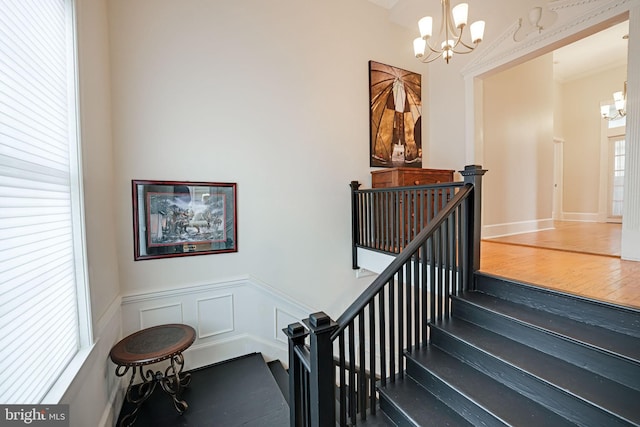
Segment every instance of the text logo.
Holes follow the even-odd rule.
[[[69,426],[69,405],[63,404],[58,405],[0,405],[0,427],[9,426],[37,426],[41,427],[50,426],[54,426],[58,427]]]

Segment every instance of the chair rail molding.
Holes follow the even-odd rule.
[[[194,345],[185,352],[185,369],[193,369],[254,352],[261,352],[268,360],[279,359],[286,364],[287,358],[287,341],[281,330],[290,324],[299,321],[316,310],[291,298],[285,294],[254,277],[248,275],[210,283],[200,284],[127,295],[122,297],[122,332],[124,336],[144,328],[166,323],[184,323],[193,326],[196,330],[197,336]]]

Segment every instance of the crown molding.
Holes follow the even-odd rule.
[[[474,59],[460,71],[465,78],[478,76],[499,69],[510,63],[519,63],[567,44],[567,40],[574,41],[582,37],[591,29],[600,29],[619,21],[623,21],[630,8],[637,0],[558,0],[547,3],[549,10],[556,12],[558,16],[557,20],[548,28],[544,29],[540,34],[530,36],[520,42],[516,42],[513,36],[519,27],[519,23],[517,19],[497,38],[484,49],[478,52]]]

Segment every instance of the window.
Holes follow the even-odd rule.
[[[36,404],[42,402],[83,346],[90,343],[85,270],[76,105],[74,20],[72,0],[0,0],[0,355],[0,403]]]
[[[610,156],[609,167],[609,209],[608,216],[609,220],[620,221],[622,217],[624,184],[625,160],[625,135],[614,137],[609,137],[610,148],[609,152]]]

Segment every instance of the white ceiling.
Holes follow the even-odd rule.
[[[616,66],[625,65],[627,61],[627,47],[628,41],[622,37],[628,34],[628,21],[621,23],[556,50],[553,54],[554,68],[554,75],[557,80],[565,81]]]
[[[554,51],[554,75],[557,80],[564,81],[583,76],[609,68],[626,64],[627,58],[627,40],[622,39],[623,35],[628,34],[628,20]],[[529,11],[533,7],[546,4],[546,0],[465,0],[469,5],[469,22],[481,19],[486,21],[485,37],[483,43],[487,44],[499,37],[521,17],[526,17]],[[368,0],[389,10],[389,19],[395,23],[415,31],[417,36],[417,21],[423,16],[432,15],[437,23],[440,19],[441,9],[440,0]],[[452,5],[459,3],[460,1],[453,0]]]

